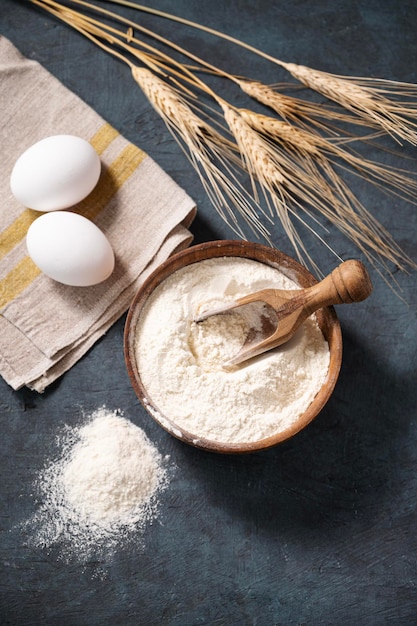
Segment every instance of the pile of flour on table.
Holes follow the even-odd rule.
[[[277,269],[256,261],[235,257],[221,257],[200,261],[178,270],[159,285],[150,296],[141,313],[136,331],[136,359],[141,380],[152,403],[172,424],[198,438],[202,438],[221,443],[248,443],[264,439],[290,427],[309,406],[325,381],[328,372],[330,357],[329,347],[313,314],[300,328],[293,339],[284,345],[232,370],[224,369],[223,364],[240,350],[252,321],[244,318],[236,311],[212,317],[197,324],[193,320],[197,314],[258,290],[268,288],[295,289],[297,285]]]
[[[61,454],[46,466],[40,474],[36,483],[37,494],[40,505],[35,515],[26,523],[26,530],[31,532],[31,546],[49,548],[57,544],[62,550],[65,557],[84,559],[109,554],[115,549],[131,539],[137,539],[148,524],[156,518],[158,507],[158,496],[168,483],[166,462],[142,430],[126,419],[118,412],[101,408],[89,416],[86,423],[75,429],[67,429],[60,441]]]

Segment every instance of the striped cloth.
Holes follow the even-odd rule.
[[[140,285],[153,270],[172,253],[191,244],[192,237],[188,229],[195,215],[195,203],[143,150],[129,142],[87,105],[36,62],[24,58],[8,40],[0,36],[0,83],[1,137],[0,148],[2,163],[0,170],[0,374],[15,389],[25,386],[40,392],[76,363],[126,310]],[[92,219],[109,239],[115,253],[116,265],[111,277],[98,286],[78,288],[63,285],[44,276],[27,255],[25,237],[28,227],[40,214],[20,205],[11,193],[9,181],[13,166],[20,154],[40,139],[54,134],[73,134],[90,141],[101,158],[102,172],[97,187],[86,199],[70,209]]]

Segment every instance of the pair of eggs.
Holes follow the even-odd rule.
[[[11,174],[10,184],[13,195],[24,206],[44,213],[31,224],[26,235],[26,245],[30,257],[42,272],[51,278],[63,284],[74,286],[90,286],[104,281],[112,274],[115,263],[113,250],[106,236],[96,225],[85,217],[73,212],[65,210],[81,201],[90,194],[97,184],[100,176],[101,168],[100,158],[90,143],[79,137],[71,135],[56,135],[45,138],[28,148],[17,160]]]

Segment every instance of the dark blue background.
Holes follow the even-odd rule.
[[[397,275],[405,303],[372,271],[374,294],[360,305],[337,308],[345,337],[342,372],[331,400],[316,420],[295,438],[269,451],[241,457],[217,456],[188,447],[161,430],[142,409],[129,383],[123,359],[124,316],[80,362],[42,395],[23,389],[16,393],[0,380],[0,569],[0,623],[14,625],[110,626],[117,625],[229,625],[316,624],[349,625],[417,624],[417,546],[416,275]],[[63,424],[77,425],[82,409],[89,411],[105,404],[111,409],[122,408],[126,416],[142,428],[177,468],[169,489],[163,495],[159,520],[146,530],[144,549],[127,548],[104,563],[67,564],[59,560],[59,548],[48,552],[25,547],[25,537],[15,526],[33,512],[32,482],[54,448],[56,433]],[[324,0],[203,2],[162,0],[146,3],[226,31],[279,58],[340,74],[376,76],[417,83],[417,3],[413,0]],[[234,236],[217,216],[191,167],[130,76],[129,69],[25,1],[1,0],[0,29],[26,56],[36,59],[134,143],[149,153],[196,201],[200,212],[192,228],[196,242]],[[279,67],[231,44],[170,22],[125,10],[124,14],[137,19],[227,70],[271,83],[290,80]],[[417,240],[416,207],[381,194],[358,180],[352,182],[353,190],[414,259]],[[331,242],[344,258],[357,255],[353,246],[332,229]],[[335,263],[314,241],[309,244],[326,273]],[[244,101],[231,84],[221,80],[220,88],[226,97],[238,103]],[[278,225],[274,233],[274,244],[291,255],[291,248]],[[404,164],[388,151],[382,157],[387,164]],[[105,580],[94,576],[98,564],[108,572]],[[372,159],[382,155],[369,146],[365,154]],[[405,147],[403,154],[414,158],[415,149]],[[406,165],[415,171],[415,161],[407,160]]]

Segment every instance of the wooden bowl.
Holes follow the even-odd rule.
[[[127,317],[124,334],[124,350],[127,369],[134,390],[145,408],[160,426],[179,439],[196,447],[220,453],[244,453],[269,448],[293,436],[309,424],[318,414],[327,402],[333,391],[340,371],[342,356],[342,339],[340,325],[333,307],[323,308],[316,313],[318,323],[330,349],[330,363],[328,373],[324,383],[316,396],[305,412],[289,427],[267,438],[249,443],[219,443],[201,438],[197,433],[190,433],[177,426],[168,416],[162,414],[147,393],[146,389],[142,383],[135,356],[135,341],[137,324],[144,306],[149,296],[158,285],[174,272],[190,264],[215,257],[241,257],[264,263],[275,268],[292,280],[300,287],[305,288],[318,282],[313,275],[295,260],[281,252],[268,246],[242,241],[221,240],[193,246],[172,256],[151,274],[137,293],[130,307]]]

